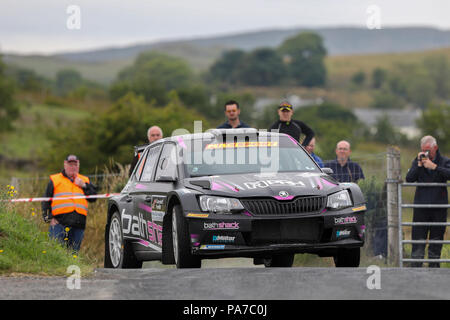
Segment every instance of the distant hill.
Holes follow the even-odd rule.
[[[450,30],[443,30],[427,27],[388,28],[377,30],[370,30],[365,28],[347,27],[337,27],[335,28],[305,28],[279,29],[241,33],[237,34],[173,41],[165,41],[156,43],[132,45],[124,47],[106,48],[95,50],[63,53],[50,56],[37,56],[5,55],[5,61],[19,66],[30,68],[47,77],[53,77],[56,72],[63,68],[73,68],[79,70],[86,78],[106,84],[113,80],[119,70],[130,64],[140,52],[154,50],[186,59],[196,71],[206,70],[220,55],[226,49],[235,48],[249,50],[259,47],[276,47],[287,38],[303,31],[313,31],[318,33],[323,37],[329,56],[393,53],[420,51],[450,47]]]
[[[123,48],[108,48],[90,51],[67,53],[61,54],[57,56],[73,61],[99,62],[100,61],[121,59],[133,57],[143,51],[152,50],[160,50],[165,51],[184,45],[188,48],[192,47],[209,48],[237,48],[245,50],[250,50],[260,47],[276,47],[289,37],[304,31],[314,31],[322,36],[329,55],[342,55],[376,53],[390,53],[410,51],[420,51],[445,47],[450,47],[450,31],[445,31],[432,28],[421,27],[389,28],[377,30],[370,30],[365,28],[347,27],[337,28],[319,28],[315,29],[309,28],[282,29],[250,32],[231,35],[174,41],[160,42],[152,44],[145,44],[130,46]]]

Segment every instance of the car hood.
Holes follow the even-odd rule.
[[[287,173],[255,173],[232,175],[213,176],[192,178],[185,179],[185,186],[189,188],[204,192],[210,194],[235,197],[239,198],[254,197],[273,197],[279,200],[289,200],[296,196],[313,195],[325,195],[343,189],[335,179],[323,173],[289,172]]]

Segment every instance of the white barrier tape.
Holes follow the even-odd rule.
[[[31,198],[21,198],[17,199],[1,200],[0,201],[15,202],[40,202],[56,200],[75,199],[90,199],[107,198],[121,194],[119,193],[113,193],[111,194],[107,193],[109,194],[94,195],[82,196],[62,197],[56,197],[58,198],[53,197],[49,197]]]

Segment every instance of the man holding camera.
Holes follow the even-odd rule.
[[[437,143],[435,138],[431,136],[424,136],[421,140],[421,150],[413,161],[412,165],[406,176],[406,182],[441,183],[446,183],[450,178],[450,159],[440,155]],[[414,204],[448,204],[448,196],[447,189],[445,186],[427,187],[417,187],[414,200]],[[413,222],[447,222],[447,208],[414,208]],[[413,226],[412,231],[412,240],[426,240],[429,235],[429,240],[437,240],[442,241],[445,233],[445,226]],[[428,259],[440,259],[441,254],[442,244],[431,243],[428,249]],[[425,243],[412,244],[412,259],[424,259]],[[422,267],[422,262],[412,262],[411,267]],[[439,262],[431,262],[428,267],[440,267]]]

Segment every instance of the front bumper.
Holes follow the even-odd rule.
[[[192,254],[211,257],[252,257],[268,255],[276,253],[316,253],[320,255],[329,255],[338,248],[347,248],[362,247],[364,243],[365,226],[364,221],[365,206],[358,206],[337,211],[326,211],[321,213],[307,214],[297,214],[262,216],[254,216],[247,212],[229,215],[210,214],[190,212],[185,212],[189,228]]]

